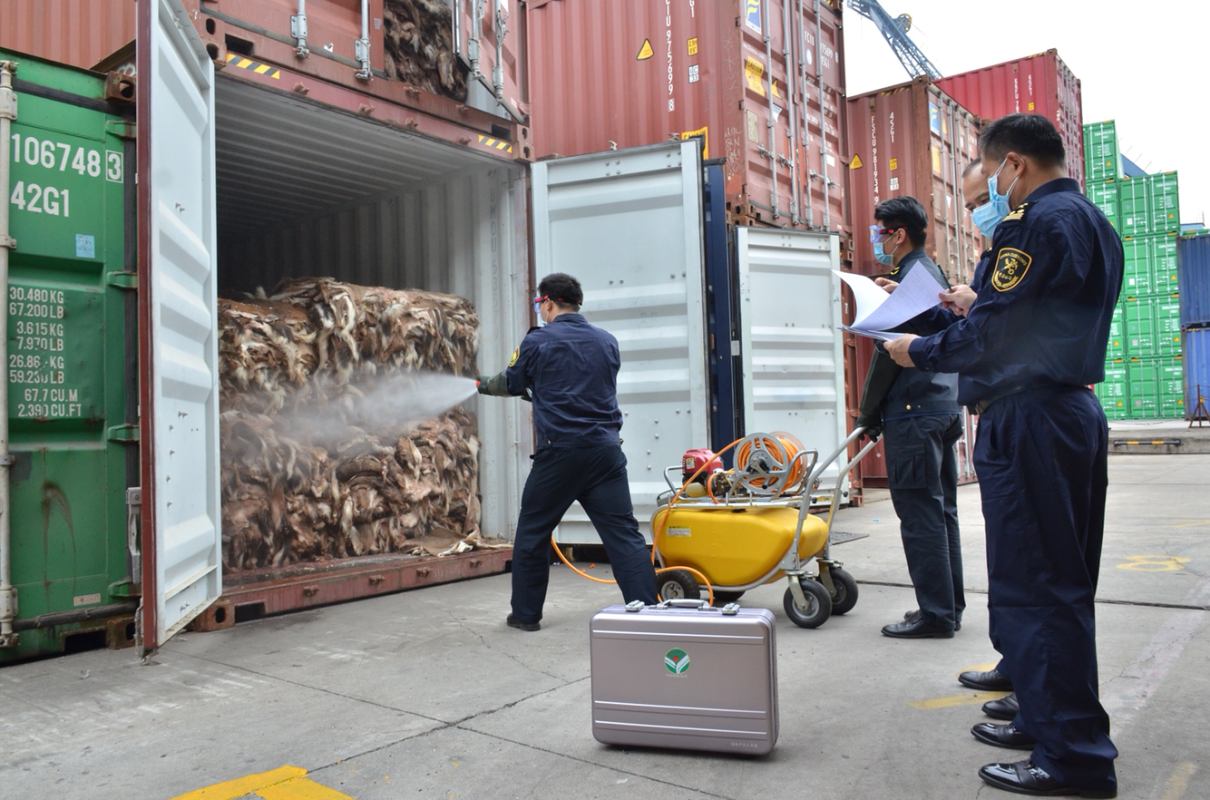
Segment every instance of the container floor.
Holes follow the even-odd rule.
[[[871,534],[836,551],[861,584],[856,609],[813,630],[796,629],[783,615],[781,585],[752,591],[743,602],[772,608],[778,618],[781,736],[773,755],[760,760],[604,747],[591,738],[587,624],[592,613],[617,599],[614,588],[588,583],[557,566],[541,632],[523,633],[505,627],[510,577],[498,576],[245,623],[223,632],[179,635],[147,667],[134,662],[130,651],[99,651],[0,669],[0,780],[6,798],[169,797],[289,765],[309,771],[306,778],[340,793],[290,796],[373,798],[753,798],[975,798],[1001,794],[983,787],[975,772],[982,764],[1025,757],[978,743],[967,731],[983,717],[978,697],[955,682],[957,672],[995,661],[987,636],[983,533],[978,484],[959,489],[969,604],[962,631],[952,640],[892,641],[878,631],[914,606],[894,512],[884,493],[873,492],[864,507],[841,512],[837,529]],[[1210,740],[1210,579],[1209,455],[1126,456],[1111,458],[1111,491],[1098,606],[1101,691],[1112,717],[1121,797],[1210,798],[1204,743]],[[242,797],[247,783],[205,796]]]

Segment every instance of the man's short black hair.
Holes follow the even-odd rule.
[[[1000,118],[989,124],[980,134],[979,143],[980,153],[995,161],[1001,161],[1010,151],[1032,158],[1044,167],[1063,167],[1066,155],[1062,138],[1051,121],[1045,117],[1037,114],[1014,113]]]
[[[977,159],[972,161],[967,165],[962,174],[962,178],[966,178],[977,169],[981,169],[982,164],[981,160]]]
[[[876,220],[885,228],[893,229],[904,228],[911,243],[916,247],[924,246],[926,239],[926,234],[929,222],[927,213],[922,203],[913,196],[901,196],[883,201],[876,206],[874,215]]]
[[[538,289],[538,295],[548,297],[559,305],[577,311],[583,303],[583,290],[577,279],[565,273],[552,273],[541,280]]]

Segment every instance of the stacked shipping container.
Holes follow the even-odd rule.
[[[961,183],[962,170],[977,157],[980,119],[947,95],[926,75],[900,85],[847,100],[849,215],[855,229],[853,270],[870,276],[886,274],[889,268],[876,262],[866,229],[875,222],[873,212],[878,203],[892,197],[913,196],[922,202],[930,216],[925,249],[953,284],[970,282],[984,242],[967,213]],[[849,390],[852,403],[858,402],[873,351],[873,340],[863,337],[850,337],[853,369]],[[865,486],[886,485],[886,465],[883,446],[880,442],[863,465],[862,474]],[[975,480],[970,455],[973,448],[973,424],[966,425],[968,434],[958,445],[960,480]]]
[[[1124,275],[1122,292],[1114,315],[1107,351],[1106,380],[1095,389],[1109,419],[1174,418],[1184,416],[1183,364],[1180,328],[1180,289],[1177,266],[1177,235],[1179,231],[1178,178],[1175,172],[1124,178],[1115,122],[1107,121],[1085,125],[1087,193],[1123,237]]]
[[[1178,267],[1182,287],[1180,315],[1182,346],[1186,369],[1185,380],[1186,416],[1191,419],[1210,419],[1206,404],[1210,389],[1210,231],[1201,230],[1181,237],[1177,243]]]
[[[841,0],[771,0],[742,3],[701,3],[575,2],[571,0],[535,0],[528,4],[529,71],[537,157],[572,156],[658,143],[673,138],[701,138],[706,158],[725,158],[727,210],[735,223],[847,231],[844,208],[844,87]]]
[[[939,87],[963,106],[986,120],[992,120],[1011,113],[1036,113],[1047,117],[1053,122],[1062,136],[1067,153],[1067,173],[1084,185],[1085,159],[1080,82],[1052,49],[1042,53],[938,80]]]

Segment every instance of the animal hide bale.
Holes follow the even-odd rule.
[[[457,57],[452,43],[452,16],[450,6],[442,0],[385,0],[383,13],[385,54],[384,69],[389,78],[399,80],[431,93],[452,98],[464,103],[467,98],[467,70]]]
[[[271,298],[219,301],[220,417],[223,559],[226,572],[384,553],[442,555],[507,545],[484,537],[480,530],[477,420],[460,406],[435,419],[407,426],[376,418],[368,422],[353,410],[374,384],[418,370],[474,376],[479,322],[470,301],[452,295],[351,285],[326,278],[285,281]]]

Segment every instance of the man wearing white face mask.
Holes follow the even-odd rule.
[[[987,539],[990,633],[1016,694],[1020,713],[1009,725],[980,724],[971,730],[978,740],[1004,748],[1033,750],[1030,760],[990,764],[979,770],[983,781],[1011,792],[1039,796],[1116,797],[1115,748],[1109,737],[1109,719],[1098,698],[1094,603],[1103,534],[1107,479],[1107,423],[1088,385],[1102,382],[1108,329],[1123,277],[1123,244],[1105,217],[1065,175],[1063,141],[1050,121],[1038,115],[1013,114],[990,123],[979,136],[982,168],[988,178],[989,202],[975,214],[981,225],[995,225],[991,259],[973,283],[974,297],[957,303],[967,313],[940,333],[925,337],[905,335],[886,347],[897,364],[927,371],[959,372],[959,400],[982,416],[973,460],[980,480]]]

